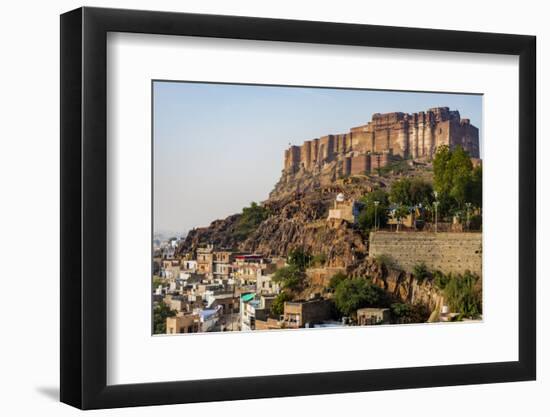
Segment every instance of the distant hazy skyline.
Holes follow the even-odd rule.
[[[153,86],[154,102],[153,114],[154,174],[154,233],[184,234],[194,227],[207,226],[214,220],[239,212],[252,201],[264,201],[281,175],[284,151],[290,144],[300,145],[305,141],[329,134],[346,133],[351,127],[366,124],[374,113],[400,112],[413,113],[436,107],[445,107],[460,111],[461,117],[470,119],[472,124],[480,129],[480,146],[483,153],[482,95],[290,87],[155,81]]]

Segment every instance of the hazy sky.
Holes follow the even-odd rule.
[[[368,123],[372,114],[398,111],[412,113],[444,105],[453,110],[459,110],[462,117],[471,119],[471,123],[480,128],[481,143],[482,96],[451,94],[262,86],[175,82],[154,82],[154,233],[185,233],[194,227],[205,226],[212,221],[240,211],[252,201],[264,201],[281,175],[284,151],[290,143],[300,145],[307,140],[329,134],[346,133],[352,127]]]

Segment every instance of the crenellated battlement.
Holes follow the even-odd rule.
[[[350,128],[349,133],[333,134],[305,141],[301,146],[292,146],[285,151],[284,169],[288,172],[296,172],[301,169],[308,171],[322,168],[324,164],[337,160],[342,160],[343,174],[351,174],[363,171],[367,172],[384,166],[394,158],[432,158],[437,148],[442,145],[453,147],[460,145],[474,158],[479,158],[479,129],[472,125],[469,119],[462,119],[458,110],[451,111],[448,107],[438,107],[411,114],[399,112],[373,114],[370,123]]]

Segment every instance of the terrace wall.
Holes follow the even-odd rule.
[[[373,257],[386,255],[396,262],[397,266],[411,272],[415,265],[423,261],[430,270],[439,270],[445,273],[453,272],[462,274],[466,269],[481,276],[482,268],[482,233],[441,233],[419,232],[371,232],[369,240],[370,246],[369,255]]]

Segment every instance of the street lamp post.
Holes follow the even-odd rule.
[[[379,201],[374,201],[375,209],[375,224],[374,226],[376,232],[378,228],[377,208],[379,204]]]
[[[402,208],[402,204],[403,203],[399,202],[396,210],[397,220],[397,225],[396,230],[397,232],[400,231],[401,222]]]
[[[466,223],[468,232],[470,229],[470,212],[471,204],[472,203],[468,202],[465,204],[467,208],[467,221]]]
[[[439,203],[439,201],[437,201],[438,196],[438,192],[436,191],[434,191],[434,194],[435,200],[433,204],[434,204],[435,212],[435,233],[437,233],[437,225],[438,219],[437,215],[438,215],[437,211]]]
[[[438,208],[439,202],[437,201],[434,202],[435,212],[435,233],[437,233],[438,225]]]

